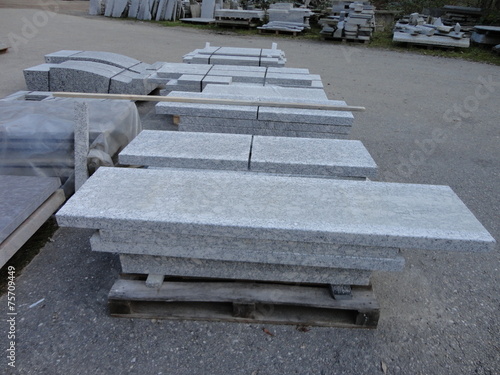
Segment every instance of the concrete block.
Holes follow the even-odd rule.
[[[48,177],[18,176],[1,175],[0,178],[0,244],[13,232],[43,203],[60,187],[60,178]]]
[[[71,50],[59,50],[61,51],[54,52],[47,55],[45,55],[45,62],[47,63],[54,64],[58,64],[63,62],[69,60],[70,57],[74,55],[82,52],[83,51]]]
[[[342,269],[372,271],[376,270],[387,271],[401,271],[404,267],[404,258],[399,256],[388,257],[350,256],[323,254],[312,255],[300,252],[279,252],[269,248],[265,248],[261,251],[245,247],[236,249],[225,246],[213,246],[200,242],[186,241],[186,244],[150,243],[146,244],[137,242],[112,242],[103,240],[97,232],[91,239],[92,251],[137,255],[163,256],[179,258],[194,258],[202,260],[223,261],[234,261],[247,264],[258,264],[300,266],[324,268],[333,270]],[[216,239],[223,243],[223,237]]]
[[[217,261],[192,258],[182,258],[141,255],[128,255],[122,254],[120,257],[122,272],[148,274],[154,273],[175,276],[214,278],[265,281],[334,284],[363,285],[369,285],[371,273],[370,271],[328,269],[315,267],[282,265],[259,263],[254,264],[241,262]]]
[[[360,141],[325,139],[270,137],[255,136],[253,140],[250,167],[250,171],[284,174],[310,175],[334,177],[348,177],[377,178],[377,165],[366,149]]]
[[[50,91],[50,81],[49,74],[50,68],[57,64],[52,64],[46,63],[44,64],[38,65],[30,68],[24,69],[23,72],[27,88],[31,91]]]
[[[111,78],[116,76],[125,70],[114,66],[94,62],[82,61],[67,61],[60,64],[57,64],[50,68],[50,91],[63,91],[76,92],[99,93],[108,93]]]
[[[129,230],[162,231],[184,234],[310,242],[452,251],[481,251],[494,249],[495,241],[492,237],[449,187],[443,186],[422,185],[259,175],[254,173],[168,169],[152,170],[101,167],[59,211],[57,217],[60,226],[125,231]],[[148,272],[158,274],[163,272]]]
[[[144,130],[127,146],[119,153],[119,160],[121,164],[153,166],[158,167],[236,170],[247,170],[250,153],[250,147],[253,137],[242,135],[234,135],[230,136],[212,133],[194,133],[159,131],[150,131]]]

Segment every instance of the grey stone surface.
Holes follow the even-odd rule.
[[[202,64],[197,64],[175,63],[164,63],[161,68],[157,69],[157,75],[162,78],[176,79],[185,74],[195,74],[206,75],[211,68],[211,66]]]
[[[243,263],[258,263],[279,265],[302,266],[335,269],[343,269],[373,271],[377,270],[384,271],[401,271],[404,267],[404,258],[400,256],[382,257],[349,255],[316,254],[312,255],[301,251],[295,252],[287,251],[281,252],[265,245],[259,244],[259,240],[254,242],[257,248],[262,248],[261,252],[254,247],[240,246],[236,248],[225,244],[223,236],[215,239],[223,245],[215,246],[210,243],[188,240],[183,243],[161,243],[155,242],[151,243],[108,241],[103,240],[97,232],[91,239],[92,250],[102,252],[125,254],[164,256],[179,258],[192,258],[209,260],[236,261]]]
[[[209,84],[227,85],[231,84],[233,80],[232,77],[222,76],[205,76],[202,81],[202,89],[203,89]]]
[[[125,69],[129,69],[141,63],[141,61],[132,58],[127,56],[115,53],[100,51],[83,51],[69,56],[68,60],[85,61],[91,61],[114,66]]]
[[[257,111],[258,107],[254,106],[238,106],[226,105],[204,104],[192,103],[170,102],[160,102],[156,104],[156,114],[167,114],[184,116],[194,116],[201,121],[205,116],[217,122],[226,120],[229,121],[232,119],[257,119]],[[177,97],[177,92],[175,91],[166,96]]]
[[[238,83],[247,83],[264,84],[265,78],[265,73],[263,72],[240,71],[224,70],[211,70],[207,76],[214,77],[231,77],[233,82]]]
[[[201,18],[212,18],[214,17],[215,5],[215,0],[204,0],[202,1],[201,10]]]
[[[174,276],[197,277],[249,280],[289,282],[333,284],[366,285],[370,283],[371,272],[358,270],[335,270],[315,267],[282,265],[258,263],[254,264],[241,262],[217,261],[186,258],[181,258],[140,255],[127,255],[121,254],[120,259],[123,273],[160,274]]]
[[[85,102],[75,101],[74,106],[74,115],[75,119],[74,132],[74,158],[75,180],[75,192],[79,189],[89,177],[89,173],[87,163],[87,159],[89,151],[89,111],[88,104]]]
[[[16,176],[0,175],[0,244],[39,207],[44,202],[60,187],[60,182],[59,178],[45,177],[21,176]]]
[[[250,164],[250,170],[272,173],[282,173],[304,175],[322,175],[336,177],[350,176],[376,178],[377,174],[377,165],[366,149],[360,141],[349,140],[316,139],[254,136],[252,147],[252,152]]]
[[[209,64],[237,65],[260,66],[260,57],[240,56],[216,55],[212,55],[209,60]]]
[[[119,163],[133,165],[141,165],[161,167],[239,170],[247,170],[252,137],[243,135],[226,135],[210,133],[192,133],[161,131],[150,131],[144,130],[127,146],[119,153]]]
[[[209,74],[212,74],[221,71],[225,72],[228,71],[234,71],[255,72],[266,73],[267,69],[266,67],[253,66],[231,65],[212,65],[211,70],[210,68]]]
[[[167,231],[197,235],[219,235],[242,238],[279,239],[286,241],[296,241],[455,251],[471,251],[492,250],[496,242],[449,187],[439,186],[307,178],[263,176],[255,174],[232,172],[122,169],[101,167],[64,206],[57,214],[59,226],[113,230],[142,230]]]
[[[204,91],[204,94],[218,95],[229,95],[233,97],[239,96],[244,97],[254,97],[254,99],[277,101],[283,100],[297,102],[309,102],[314,103],[318,101],[328,101],[328,99],[325,93],[321,90],[310,90],[306,88],[290,88],[273,86],[261,87],[251,87],[235,85],[224,86],[226,87],[208,85]],[[342,101],[329,101],[331,104],[335,104],[346,103]]]
[[[51,98],[52,97],[52,93],[48,91],[33,91],[28,93],[27,93],[25,97],[25,100],[39,101],[43,100],[47,98]]]
[[[102,13],[102,1],[104,0],[90,0],[89,11],[89,15],[101,15]]]
[[[310,73],[309,69],[305,68],[289,68],[281,67],[283,68],[275,67],[268,67],[267,70],[268,73],[277,73],[296,74],[310,74]]]
[[[55,65],[50,68],[50,91],[63,91],[76,92],[99,93],[108,93],[111,78],[116,76],[123,71],[123,69],[109,65],[94,62],[82,61],[68,61]]]
[[[160,85],[153,80],[149,80],[149,74],[141,73],[137,73],[127,70],[123,70],[122,72],[112,77],[111,78],[109,86],[109,93],[125,94],[142,95],[148,95],[155,89]]]
[[[180,117],[180,123],[183,127],[192,126],[212,128],[224,127],[228,128],[255,129],[285,131],[312,132],[326,133],[343,134],[350,134],[351,126],[336,125],[310,124],[306,122],[287,122],[273,121],[255,120],[236,118],[225,118],[211,117],[193,116],[186,115]]]
[[[24,69],[23,72],[27,88],[31,91],[49,91],[50,83],[49,73],[51,67],[55,66],[55,64],[46,63],[39,65],[33,67]]]
[[[285,130],[251,127],[216,126],[192,125],[188,125],[182,124],[182,118],[179,127],[179,131],[198,132],[227,133],[234,134],[246,134],[267,136],[290,137],[313,138],[336,139],[348,139],[348,131],[343,131],[342,133],[336,132],[321,132],[307,131]]]
[[[216,55],[237,56],[258,57],[262,56],[261,55],[261,51],[263,51],[259,48],[247,48],[227,47],[221,47],[213,54]]]
[[[354,117],[352,112],[344,111],[323,110],[309,109],[286,108],[272,107],[264,107],[260,106],[258,112],[258,119],[260,120],[289,122],[309,124],[325,124],[347,126],[351,126],[354,122]]]
[[[247,19],[251,20],[252,19],[258,19],[263,20],[265,15],[265,11],[259,10],[249,10],[229,9],[215,9],[215,18],[232,18]]]
[[[58,64],[63,62],[69,60],[70,57],[74,55],[82,52],[83,51],[71,50],[61,50],[56,52],[55,52],[45,55],[45,62],[47,63]]]
[[[308,86],[311,86],[313,80],[317,80],[317,77],[307,74],[289,74],[284,72],[282,73],[273,73],[267,72],[266,77],[266,83],[280,85]]]

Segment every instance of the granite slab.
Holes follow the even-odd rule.
[[[91,239],[92,251],[126,254],[164,256],[179,258],[192,258],[216,261],[236,261],[240,263],[246,263],[253,264],[257,263],[266,264],[316,267],[330,269],[344,269],[373,271],[377,270],[384,271],[401,271],[404,267],[404,257],[364,257],[318,254],[312,256],[308,254],[289,252],[280,252],[269,249],[262,251],[256,251],[252,249],[235,249],[228,247],[216,248],[209,246],[202,242],[192,243],[186,246],[177,246],[170,244],[144,243],[132,243],[103,241],[97,232]]]
[[[154,166],[159,167],[190,168],[210,169],[247,170],[252,139],[252,136],[238,135],[230,136],[212,133],[191,133],[164,131],[150,131],[144,130],[119,153],[119,160],[121,164]]]
[[[202,90],[209,84],[227,85],[232,84],[233,80],[232,77],[222,76],[205,76],[202,81]]]
[[[228,47],[221,47],[216,51],[214,53],[214,55],[241,56],[254,57],[260,57],[262,52],[263,51],[259,48],[248,48]]]
[[[59,178],[26,176],[16,176],[0,175],[0,244],[61,186]]]
[[[259,106],[258,113],[258,119],[265,121],[275,121],[299,123],[312,124],[325,124],[349,126],[353,125],[354,119],[352,112],[344,111],[322,110],[310,109],[290,108],[268,107]]]
[[[121,254],[120,259],[123,273],[158,274],[173,276],[195,277],[265,281],[332,284],[353,285],[369,285],[371,272],[360,270],[335,270],[315,267],[282,265],[259,263],[253,264],[241,262],[217,261],[192,258],[178,258],[162,256],[134,255]]]
[[[212,55],[209,60],[209,64],[237,65],[241,65],[258,66],[260,65],[260,57],[240,56],[215,55]]]
[[[278,177],[250,173],[190,170],[150,170],[100,167],[59,211],[57,217],[60,226],[114,230],[143,230],[166,231],[184,234],[217,236],[373,246],[456,251],[477,251],[492,250],[496,244],[493,238],[448,186],[437,186],[293,177]]]
[[[278,85],[283,85],[306,86],[311,86],[313,80],[317,80],[317,77],[313,77],[312,75],[306,74],[289,74],[284,72],[280,73],[273,73],[267,72],[266,77],[266,83]]]
[[[50,78],[49,73],[51,67],[56,66],[56,64],[45,63],[32,67],[24,69],[23,72],[27,88],[31,91],[49,91],[50,83]]]
[[[56,64],[50,68],[50,91],[59,91],[95,93],[108,93],[111,78],[116,76],[125,70],[114,66],[93,62],[83,61],[67,61],[60,64]]]
[[[253,72],[266,73],[267,69],[266,67],[253,66],[233,65],[212,65],[211,70],[210,68],[209,74],[221,71],[225,72],[228,71],[232,71],[241,72],[239,71],[248,72]]]
[[[123,70],[122,72],[110,78],[109,93],[123,94],[140,95],[148,95],[155,89],[160,85],[149,80],[149,74],[132,72],[133,71]]]
[[[307,121],[301,122],[285,122],[243,119],[215,117],[190,116],[186,115],[180,117],[180,124],[184,126],[192,126],[212,128],[220,127],[233,128],[261,129],[268,130],[310,132],[317,132],[341,134],[349,134],[351,130],[351,126],[341,125],[309,124]]]
[[[309,102],[314,103],[317,101],[327,101],[333,104],[342,105],[339,103],[346,103],[343,101],[329,101],[324,91],[320,90],[312,90],[305,88],[291,88],[274,86],[258,87],[241,86],[237,85],[231,85],[223,87],[217,86],[207,85],[203,93],[205,94],[218,95],[229,95],[233,97],[241,96],[242,97],[252,97],[255,99],[276,101],[283,100],[297,102]]]
[[[156,104],[155,109],[157,114],[165,114],[194,117],[199,119],[208,118],[218,121],[222,119],[251,119],[256,120],[258,107],[256,106],[239,106],[227,105],[205,104],[192,103],[170,102],[160,102]],[[167,95],[177,97],[177,92],[173,91]]]
[[[189,74],[206,75],[210,71],[211,67],[210,65],[200,64],[173,63],[172,63],[164,63],[157,71],[157,76],[163,78],[176,79],[185,74]]]
[[[129,69],[141,63],[139,60],[123,55],[115,53],[110,52],[98,51],[83,51],[69,56],[69,60],[84,61],[91,61],[105,64],[114,66],[125,69]]]
[[[212,18],[214,17],[215,7],[215,0],[204,0],[202,1],[201,10],[201,18]]]
[[[250,170],[271,173],[306,175],[320,175],[341,177],[345,176],[356,177],[366,177],[372,179],[377,177],[377,165],[361,141],[352,140],[314,139],[300,138],[255,136],[252,145],[252,153],[250,163]]]
[[[44,56],[45,60],[46,63],[57,64],[67,61],[72,56],[79,53],[83,52],[84,51],[72,50],[62,50],[48,54]]]

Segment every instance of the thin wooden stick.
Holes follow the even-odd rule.
[[[312,109],[339,111],[364,111],[366,107],[355,106],[306,103],[278,102],[264,101],[237,100],[229,99],[205,98],[188,98],[164,96],[142,95],[114,94],[85,93],[71,92],[54,92],[51,94],[56,97],[91,99],[109,99],[124,100],[141,101],[174,102],[225,105],[248,106],[255,106],[272,107],[289,108]]]

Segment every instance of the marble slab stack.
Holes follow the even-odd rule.
[[[59,226],[98,229],[91,241],[93,251],[119,253],[123,272],[158,275],[267,281],[359,285],[369,285],[372,270],[401,271],[405,261],[399,254],[399,247],[440,251],[484,251],[493,249],[495,241],[449,187],[312,178],[274,176],[225,171],[154,169],[100,168],[78,191],[57,214]]]
[[[253,48],[220,47],[212,46],[207,42],[205,48],[201,49],[197,49],[183,56],[183,62],[187,63],[198,64],[227,65],[263,66],[272,67],[283,67],[286,62],[284,51],[278,49],[274,42],[271,49]]]
[[[218,105],[191,103],[160,102],[156,106],[156,114],[165,114],[179,116],[179,131],[246,134],[276,136],[318,138],[347,138],[352,126],[354,119],[352,112],[309,109],[281,108],[277,107]],[[324,91],[307,89],[270,86],[214,85],[208,84],[201,93],[189,92],[171,92],[167,96],[190,98],[216,98],[223,99],[293,103],[326,104],[344,106],[346,102],[328,100]]]
[[[104,6],[102,6],[103,0],[90,0],[89,15],[104,15],[108,17],[121,18],[119,17],[130,18],[135,18],[141,20],[154,20],[158,21],[163,20],[174,20],[178,19],[180,7],[182,6],[180,0],[106,0]]]
[[[158,87],[156,83],[148,78],[155,73],[158,66],[150,65],[123,55],[108,52],[62,50],[45,56],[45,63],[23,70],[27,88],[32,91],[61,91],[95,93],[112,93],[146,95]]]
[[[377,165],[361,142],[353,140],[342,140],[257,136],[233,134],[198,133],[144,130],[128,145],[119,153],[119,162],[124,165],[143,166],[159,168],[171,168],[225,170],[293,176],[356,179],[365,180],[366,178],[373,179],[377,177]]]

